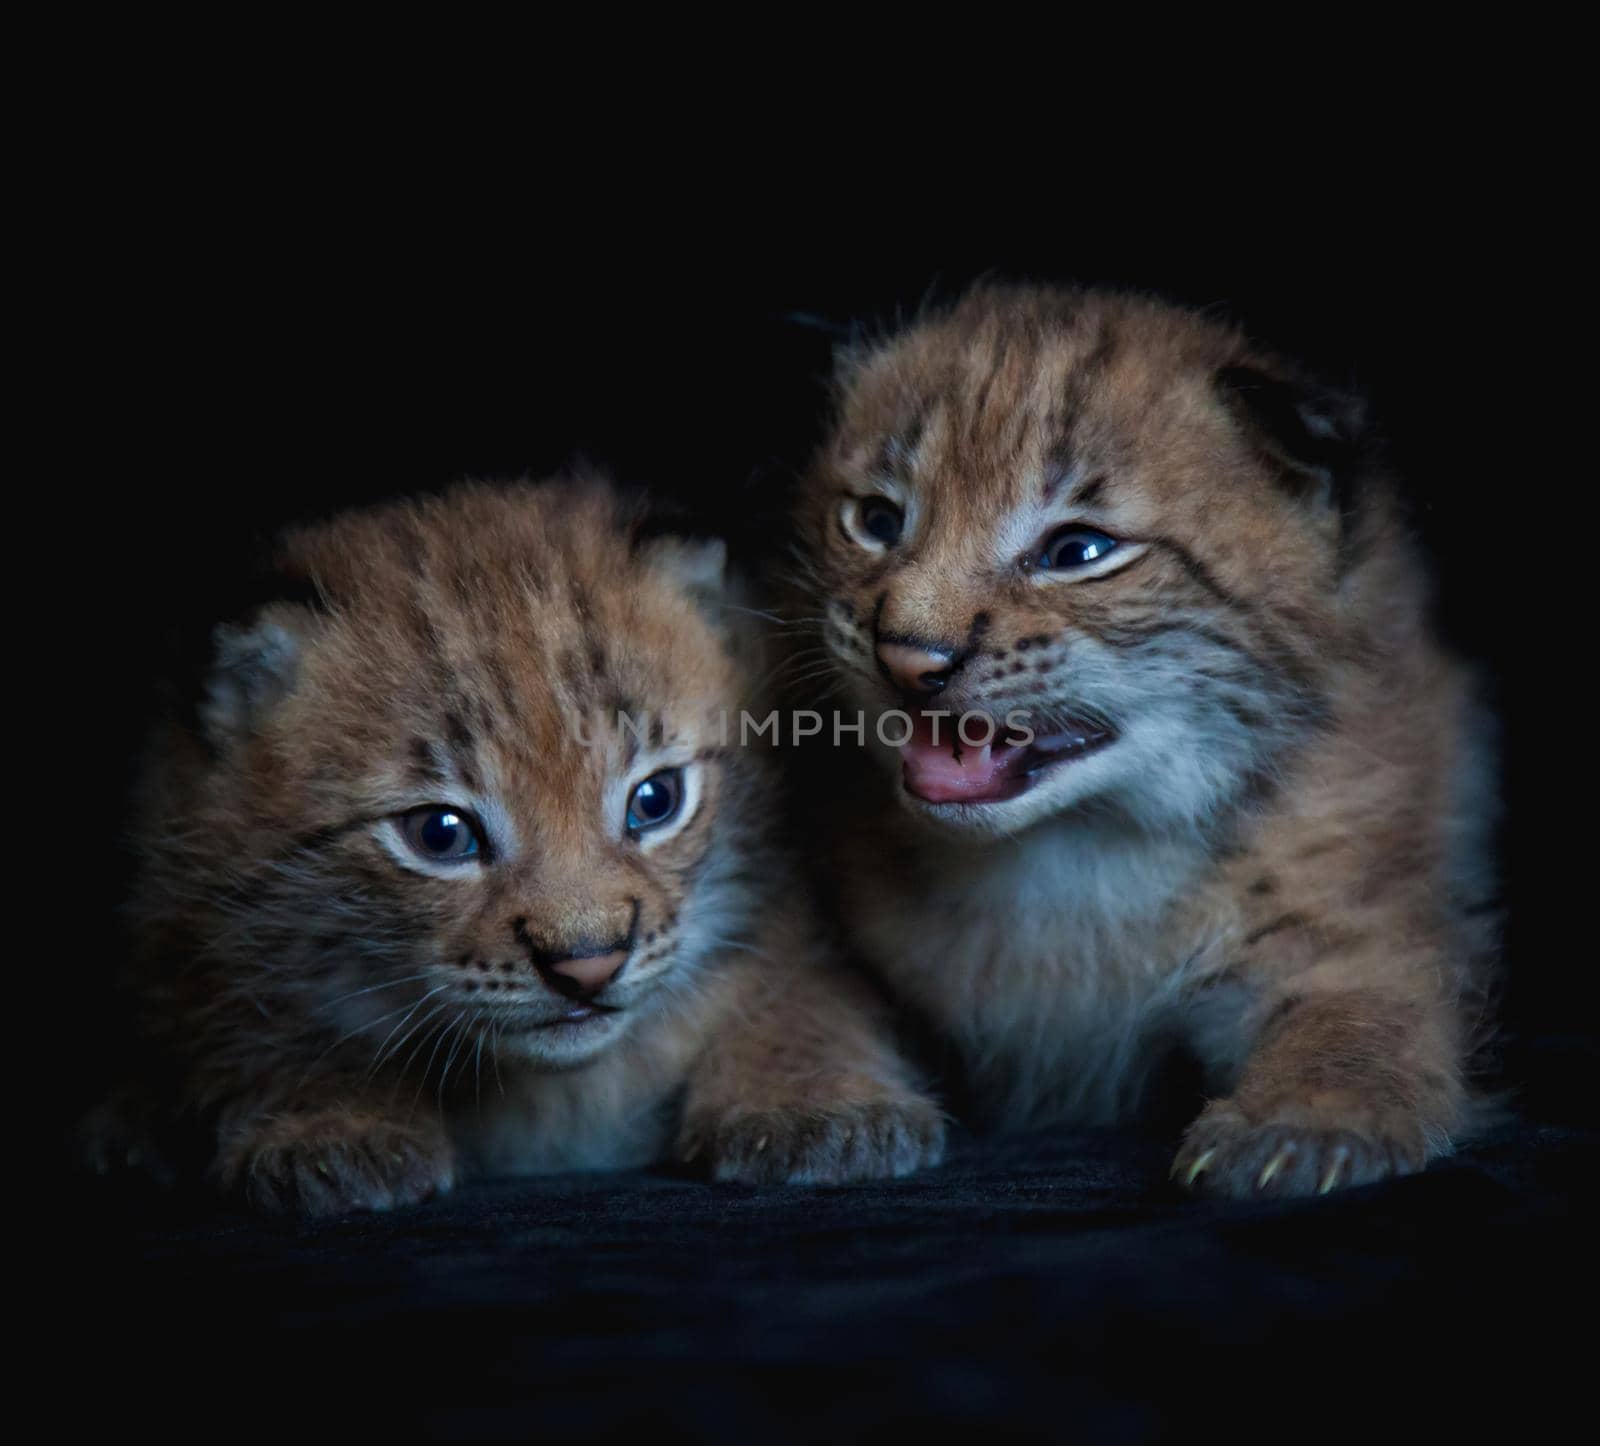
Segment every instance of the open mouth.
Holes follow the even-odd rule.
[[[1018,797],[1032,788],[1047,771],[1084,757],[1113,741],[1116,734],[1105,726],[1077,719],[1055,722],[1047,731],[1035,730],[1031,739],[1021,730],[998,729],[989,743],[964,744],[957,731],[958,718],[948,715],[919,714],[911,738],[900,748],[906,792],[925,802],[937,804],[999,802]],[[968,734],[979,731],[969,723]]]

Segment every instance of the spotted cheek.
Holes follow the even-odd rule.
[[[1092,716],[1099,716],[1104,679],[1097,668],[1085,670],[1084,639],[1071,629],[1058,626],[1013,635],[1008,642],[998,643],[968,665],[966,684],[970,704],[1002,722],[1015,714],[1027,715],[1031,722],[1038,722],[1060,713],[1078,713],[1088,707]]]
[[[513,1000],[538,988],[538,975],[525,951],[519,949],[503,930],[494,935],[475,936],[448,954],[440,982],[447,984],[454,990],[484,1002]]]
[[[459,920],[449,939],[440,948],[434,982],[448,984],[454,992],[472,995],[477,1002],[507,1001],[529,992],[540,992],[543,988],[533,958],[532,939],[528,932],[528,901],[513,890],[501,888],[483,902],[483,908],[470,918]]]
[[[1048,677],[1064,665],[1072,640],[1069,633],[1056,627],[1046,627],[1039,630],[1016,634],[1007,642],[994,644],[968,666],[972,682],[981,687],[993,687],[1005,690],[1018,686],[1031,691],[1032,681]]]
[[[658,912],[654,912],[648,919],[641,917],[640,929],[629,965],[629,971],[637,982],[665,972],[671,968],[680,944],[680,917],[676,909],[662,901]]]
[[[824,612],[823,625],[824,641],[836,665],[872,677],[876,676],[873,642],[866,628],[862,626],[855,606],[847,603],[830,603]],[[797,677],[810,678],[811,670],[800,667],[795,670]],[[798,659],[803,664],[807,659],[804,653]]]

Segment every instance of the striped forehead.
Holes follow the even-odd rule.
[[[894,405],[876,411],[888,421],[874,437],[862,439],[855,450],[873,473],[908,489],[925,491],[935,497],[959,495],[996,509],[1057,501],[1085,480],[1085,424],[1097,389],[1113,359],[1116,339],[1108,326],[1083,333],[1013,333],[999,328],[948,350],[939,365],[922,369],[891,357],[885,367],[899,394]],[[924,377],[921,386],[908,386],[908,378]]]

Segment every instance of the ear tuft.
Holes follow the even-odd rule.
[[[298,667],[299,643],[294,633],[274,619],[259,619],[248,625],[223,624],[213,633],[213,658],[199,710],[200,724],[209,742],[219,747],[249,732],[264,711],[290,690]]]

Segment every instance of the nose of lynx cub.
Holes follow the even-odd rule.
[[[567,997],[586,998],[598,993],[620,972],[629,955],[628,949],[613,949],[606,953],[570,957],[539,965],[540,971],[551,985]]]
[[[905,694],[934,694],[944,689],[952,668],[952,657],[946,652],[897,643],[878,642],[877,655],[881,664],[898,689]]]

